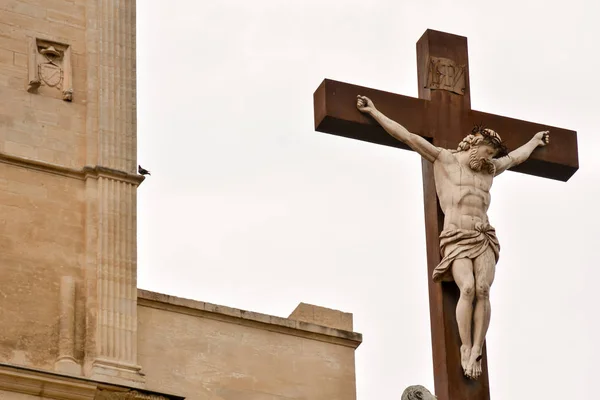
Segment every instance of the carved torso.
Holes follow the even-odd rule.
[[[490,190],[493,179],[493,175],[484,171],[476,172],[469,167],[464,154],[456,153],[443,149],[434,163],[434,175],[437,193],[441,208],[444,213],[444,229],[475,229],[477,223],[485,225],[489,223],[487,213],[491,201]]]

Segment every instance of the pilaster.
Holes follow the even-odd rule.
[[[88,99],[86,165],[97,165],[98,174],[86,176],[86,286],[86,348],[85,373],[92,378],[118,384],[143,387],[144,378],[137,360],[137,296],[136,189],[140,182],[130,179],[136,170],[136,92],[135,69],[135,0],[88,0],[88,25],[87,38],[88,60]]]

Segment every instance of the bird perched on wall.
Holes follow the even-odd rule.
[[[151,175],[149,171],[143,168],[139,165],[138,166],[138,173],[142,175]]]

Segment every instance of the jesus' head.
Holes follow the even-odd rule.
[[[471,169],[477,172],[484,171],[493,175],[495,172],[495,166],[492,161],[493,158],[500,157],[506,155],[506,148],[502,142],[500,135],[496,132],[488,128],[481,126],[476,126],[473,130],[471,134],[464,138],[459,145],[457,151],[469,151],[469,165]]]

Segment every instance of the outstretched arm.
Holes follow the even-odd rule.
[[[390,119],[376,109],[373,103],[368,97],[358,95],[357,98],[357,107],[360,111],[373,117],[384,129],[388,133],[395,138],[401,141],[418,153],[424,158],[430,162],[434,162],[440,153],[441,149],[433,145],[420,136],[412,133],[398,123]]]
[[[522,163],[528,159],[533,151],[539,146],[546,146],[549,142],[549,131],[542,131],[537,133],[536,133],[530,141],[513,151],[506,156],[493,160],[496,167],[496,176],[508,169],[518,165]]]

